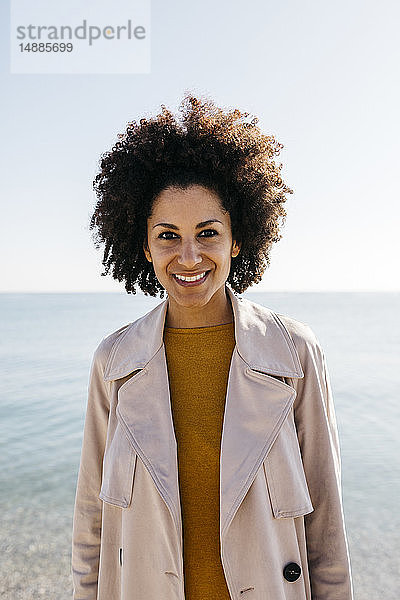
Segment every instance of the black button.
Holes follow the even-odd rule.
[[[301,571],[301,567],[296,563],[292,562],[287,564],[284,568],[283,573],[285,579],[291,582],[295,581],[300,577]]]

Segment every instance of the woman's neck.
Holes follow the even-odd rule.
[[[199,308],[197,307],[190,308],[182,306],[173,301],[169,297],[165,326],[175,328],[186,328],[205,327],[217,325],[226,324],[233,322],[233,311],[229,297],[225,293],[225,302],[220,300],[216,301],[212,298],[205,306]]]

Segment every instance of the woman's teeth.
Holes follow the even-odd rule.
[[[187,277],[180,275],[175,274],[175,277],[181,280],[186,281],[195,281],[201,279],[205,276],[206,272],[204,272],[196,276],[191,277]]]

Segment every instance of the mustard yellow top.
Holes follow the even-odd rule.
[[[234,326],[233,322],[215,326],[192,328],[178,328],[164,327],[164,338],[169,377],[172,413],[178,450],[178,464],[183,530],[183,553],[185,592],[186,600],[230,600],[220,556],[219,511],[219,488],[220,446],[228,377],[232,353],[235,345]]]

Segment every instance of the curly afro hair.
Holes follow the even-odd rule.
[[[274,137],[261,134],[256,116],[247,123],[248,113],[235,109],[225,113],[209,99],[202,101],[187,92],[178,108],[182,114],[180,121],[162,104],[162,112],[155,117],[129,122],[112,149],[102,154],[100,160],[100,170],[92,183],[98,199],[90,219],[89,229],[94,231],[93,238],[96,248],[105,243],[103,260],[104,276],[112,269],[113,279],[125,282],[126,292],[136,294],[135,284],[147,295],[164,297],[165,288],[157,280],[152,264],[147,261],[142,246],[147,237],[147,220],[151,213],[153,203],[159,193],[169,186],[185,189],[196,184],[205,186],[219,195],[222,207],[230,213],[232,238],[241,243],[241,251],[231,262],[231,267],[227,282],[235,293],[241,293],[253,284],[259,282],[270,261],[269,254],[273,243],[281,239],[280,226],[285,222],[286,212],[283,205],[286,200],[285,194],[294,192],[284,184],[280,174],[282,164],[277,165],[272,159],[283,147]]]

